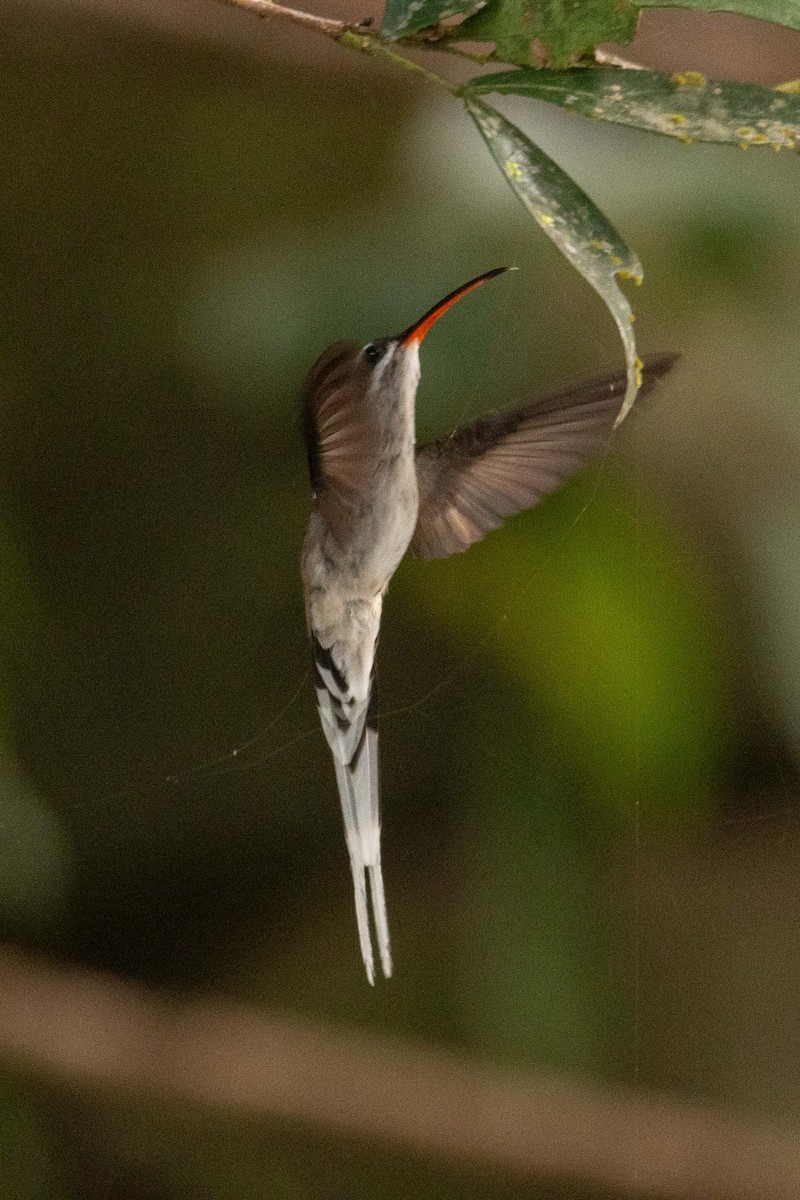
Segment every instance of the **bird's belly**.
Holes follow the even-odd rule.
[[[361,507],[351,527],[351,536],[346,549],[331,544],[329,532],[312,518],[304,554],[307,617],[310,630],[323,648],[331,651],[337,667],[347,681],[352,696],[365,703],[369,693],[374,652],[379,630],[383,593],[407,549],[415,528],[417,511],[416,477],[411,492],[390,488]]]
[[[371,496],[361,504],[354,520],[351,543],[342,565],[352,581],[354,588],[363,595],[373,595],[384,590],[409,546],[416,525],[418,504],[416,476],[412,460],[410,468],[379,473]]]
[[[312,513],[303,553],[303,573],[311,605],[316,597],[323,597],[332,591],[339,596],[368,600],[383,593],[411,541],[416,524],[418,507],[417,480],[412,446],[410,452],[380,463],[370,487],[347,512],[346,537],[335,537],[318,509]]]

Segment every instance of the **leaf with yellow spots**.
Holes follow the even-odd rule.
[[[574,267],[601,296],[615,321],[624,345],[628,377],[628,385],[617,423],[626,415],[633,403],[641,380],[641,364],[637,356],[631,306],[617,283],[622,277],[641,282],[642,268],[637,258],[596,205],[562,169],[515,126],[494,109],[478,99],[466,98],[467,111],[478,127],[496,163],[519,200]]]
[[[571,112],[675,138],[684,143],[701,142],[729,143],[743,147],[769,145],[779,148],[796,148],[800,143],[800,98],[787,85],[778,90],[735,81],[709,79],[698,72],[665,73],[601,66],[563,71],[520,69],[479,77],[464,87],[464,95],[511,94],[547,101]]]

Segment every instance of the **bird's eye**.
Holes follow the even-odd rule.
[[[365,362],[371,367],[376,365],[379,361],[381,357],[381,352],[377,345],[370,343],[364,348],[363,355]]]

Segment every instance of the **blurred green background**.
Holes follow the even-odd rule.
[[[443,563],[404,563],[388,595],[381,644],[384,858],[397,978],[371,991],[362,974],[334,776],[313,706],[298,570],[309,495],[295,403],[302,376],[322,346],[343,336],[364,340],[403,327],[463,279],[503,262],[521,269],[458,307],[425,343],[419,436],[622,360],[609,316],[517,206],[465,115],[413,83],[296,34],[225,13],[212,33],[128,22],[127,12],[12,4],[0,48],[0,696],[2,700],[0,926],[13,942],[144,981],[461,1048],[480,1059],[645,1086],[781,1122],[798,1108],[800,645],[800,420],[800,213],[794,156],[678,145],[519,102],[504,109],[578,178],[643,258],[647,283],[634,297],[642,350],[681,349],[677,371],[604,462],[467,554]],[[589,1197],[587,1190],[459,1175],[371,1146],[336,1143],[290,1128],[207,1121],[199,1138],[179,1112],[78,1105],[9,1073],[0,1091],[0,1175],[13,1198],[112,1197]],[[679,67],[705,66],[680,39],[662,53]],[[748,78],[741,45],[729,71]]]

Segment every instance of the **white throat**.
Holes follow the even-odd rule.
[[[396,421],[407,428],[410,424],[413,441],[415,399],[420,378],[419,346],[414,342],[406,348],[398,344],[375,368],[369,391],[369,399],[375,406],[376,410],[393,423]]]

